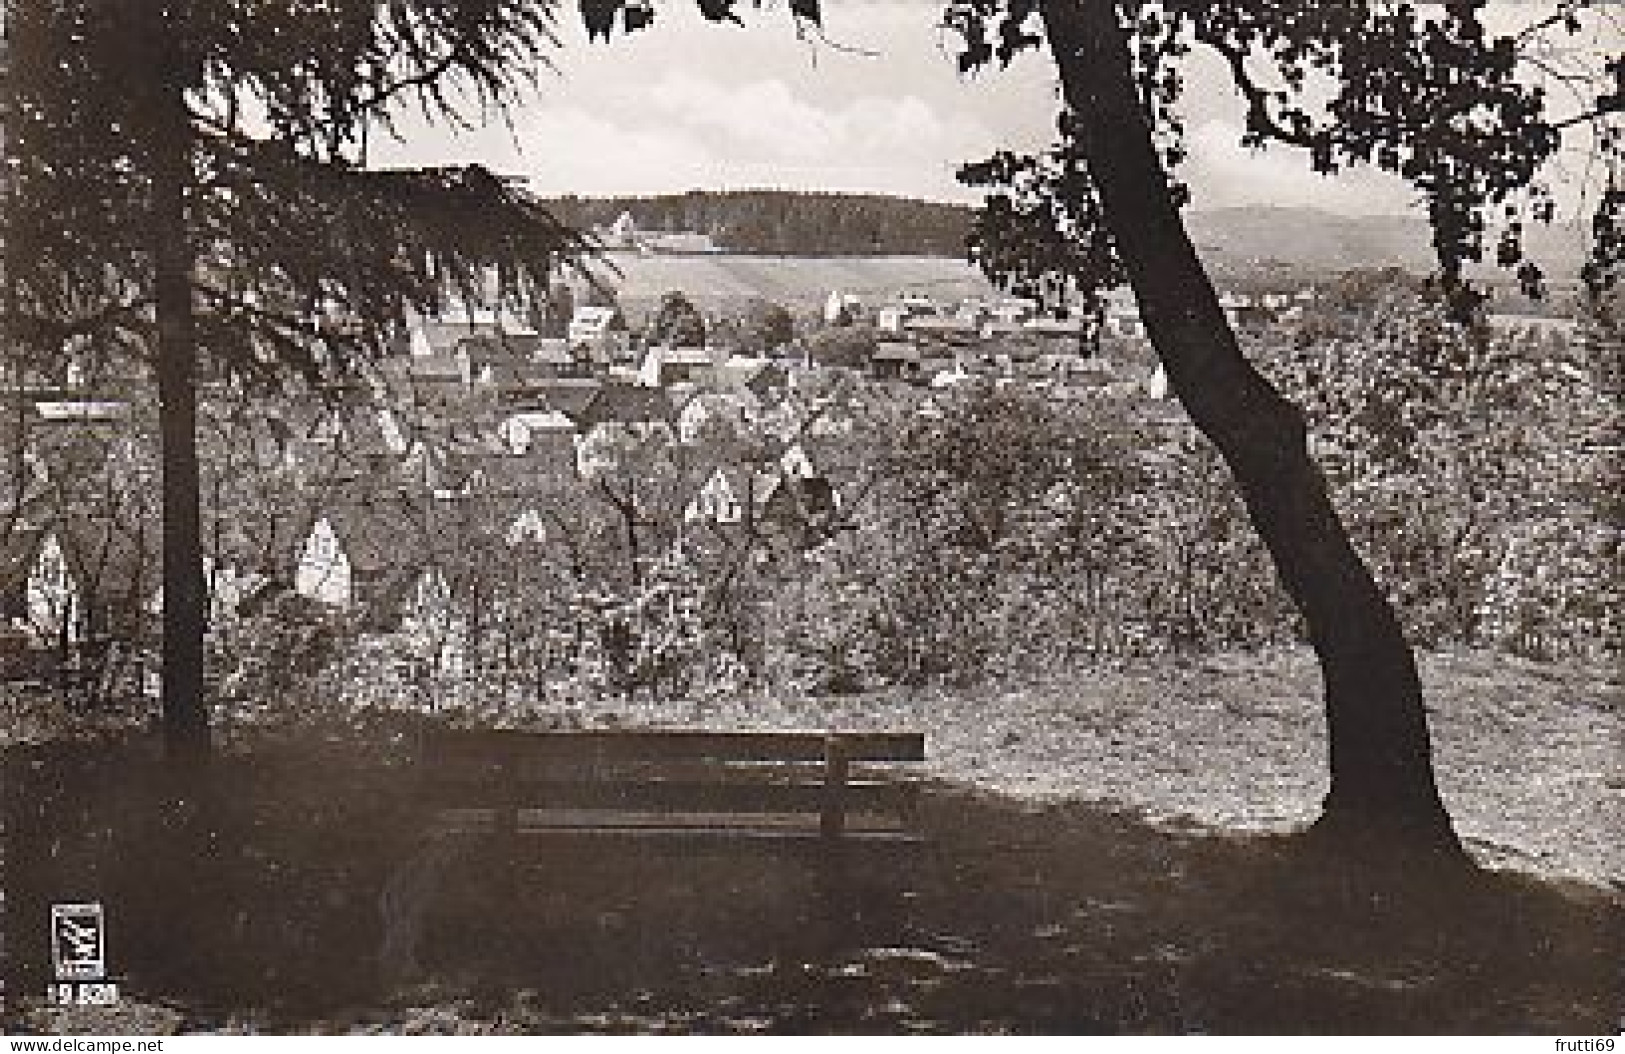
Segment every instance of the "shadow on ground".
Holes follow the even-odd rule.
[[[910,853],[857,857],[837,880],[811,860],[774,854],[680,855],[536,848],[517,858],[476,842],[445,852],[416,888],[414,938],[400,939],[401,868],[420,854],[424,798],[404,765],[404,742],[380,734],[367,746],[308,742],[263,745],[218,761],[208,802],[175,792],[151,742],[16,748],[4,756],[6,945],[12,1029],[110,1028],[437,1031],[1218,1033],[1601,1033],[1615,1028],[1622,904],[1609,892],[1500,873],[1385,875],[1308,850],[1300,841],[1171,832],[1081,804],[1041,808],[935,786],[919,816],[930,845]],[[51,901],[100,899],[109,915],[108,960],[140,1020],[51,1015],[16,997],[43,990],[50,962],[45,923]]]

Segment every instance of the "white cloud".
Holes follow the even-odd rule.
[[[837,116],[794,96],[782,80],[763,80],[730,86],[682,72],[672,72],[650,89],[650,104],[666,116],[698,130],[720,133],[728,138],[732,146],[744,149],[744,157],[814,158],[827,155],[840,135]]]
[[[849,167],[857,159],[877,168],[917,166],[952,155],[952,151],[978,149],[995,138],[989,129],[974,118],[949,121],[919,95],[836,97],[828,101],[800,93],[781,79],[765,79],[732,85],[684,72],[673,72],[651,87],[649,105],[670,121],[709,138],[721,137],[715,144],[740,162],[779,161],[800,167]]]
[[[931,30],[941,12],[930,3],[831,3],[826,14],[831,39],[876,53],[875,58],[797,40],[782,9],[760,11],[744,30],[702,24],[686,5],[677,5],[653,30],[604,45],[577,40],[566,18],[565,47],[557,56],[557,76],[547,76],[514,111],[515,136],[499,125],[458,134],[403,121],[409,143],[380,150],[377,160],[390,164],[479,160],[503,171],[529,174],[542,192],[615,193],[678,191],[696,187],[766,186],[882,192],[972,201],[952,177],[956,166],[1006,145],[1031,148],[1050,138],[1055,106],[1039,64],[969,82],[959,77]]]

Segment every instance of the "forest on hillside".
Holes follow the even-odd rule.
[[[610,225],[624,212],[630,212],[638,226],[647,231],[689,231],[709,234],[719,247],[733,252],[775,255],[877,256],[888,255],[915,255],[963,258],[972,210],[965,206],[886,196],[768,190],[692,191],[682,194],[636,197],[579,198],[572,195],[547,202],[561,221],[578,228]]]

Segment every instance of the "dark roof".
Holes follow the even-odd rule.
[[[526,360],[510,360],[489,364],[491,382],[512,393],[527,393],[539,389],[544,383],[557,377],[559,367],[551,363]]]
[[[490,365],[541,363],[556,365],[573,365],[577,360],[564,338],[548,338],[532,333],[489,332],[463,338],[457,345],[458,350],[467,356],[476,372],[483,366]]]
[[[587,411],[592,423],[617,422],[632,424],[636,423],[669,422],[673,416],[672,406],[662,389],[628,384],[606,384],[600,388],[598,396]]]
[[[454,354],[459,358],[466,357],[472,372],[476,374],[487,365],[510,363],[519,357],[498,334],[482,334],[462,338],[456,345]]]
[[[526,404],[533,404],[538,408],[558,411],[579,424],[597,398],[604,385],[596,379],[584,378],[559,378],[534,383],[527,388]]]

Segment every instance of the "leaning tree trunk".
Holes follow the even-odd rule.
[[[1317,827],[1330,833],[1393,836],[1460,851],[1436,788],[1425,711],[1415,661],[1392,607],[1352,546],[1330,500],[1325,480],[1308,454],[1304,416],[1247,363],[1184,226],[1137,92],[1127,37],[1111,0],[1045,0],[1040,7],[1074,128],[1154,346],[1171,386],[1199,429],[1216,445],[1239,485],[1248,513],[1304,619],[1322,671],[1330,747],[1331,785]]]
[[[195,260],[188,232],[186,188],[190,181],[190,129],[184,102],[184,78],[178,69],[159,70],[150,143],[153,201],[150,237],[154,271],[154,309],[157,332],[155,359],[162,459],[163,583],[161,667],[162,723],[166,747],[174,760],[197,762],[208,756],[211,741],[204,697],[204,647],[206,592],[201,560],[200,487],[196,440],[196,344],[192,276]]]

